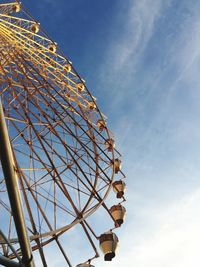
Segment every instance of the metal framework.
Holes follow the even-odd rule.
[[[62,238],[70,229],[79,225],[93,250],[90,260],[99,256],[96,246],[99,234],[94,225],[88,222],[87,218],[94,217],[98,208],[102,207],[109,216],[111,224],[110,229],[115,221],[105,201],[112,187],[116,170],[114,162],[121,157],[120,153],[110,144],[108,149],[108,142],[114,139],[106,124],[106,117],[100,112],[95,99],[90,93],[86,86],[85,82],[78,74],[70,62],[62,53],[54,42],[19,2],[0,4],[0,92],[6,123],[6,127],[9,134],[9,143],[12,152],[20,195],[30,246],[40,266],[50,266],[45,248],[53,244],[53,249],[57,247],[69,267],[73,266],[64,248]],[[0,227],[6,238],[0,238],[0,259],[11,260],[24,255],[23,248],[21,242],[22,238],[18,232],[13,207],[9,200],[5,173],[0,167],[0,211],[1,223]],[[125,178],[120,169],[116,178]],[[0,155],[4,154],[4,149],[1,147]]]

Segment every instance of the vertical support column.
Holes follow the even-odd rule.
[[[12,212],[15,223],[16,230],[18,235],[20,245],[22,254],[22,262],[24,266],[29,267],[35,267],[33,259],[32,252],[29,240],[22,208],[20,195],[17,180],[17,174],[15,168],[13,156],[10,142],[7,127],[5,120],[4,115],[1,99],[0,100],[0,158],[4,175],[5,180],[8,194]]]

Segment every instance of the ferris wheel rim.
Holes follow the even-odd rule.
[[[35,234],[29,235],[30,242],[45,238],[46,240],[42,241],[39,245],[35,244],[31,244],[32,249],[35,250],[41,248],[57,238],[76,225],[82,223],[97,210],[100,206],[104,206],[104,205],[109,193],[111,190],[114,179],[115,173],[115,167],[114,162],[116,155],[121,156],[119,152],[113,147],[108,151],[110,152],[109,157],[105,152],[105,150],[101,150],[101,154],[103,152],[106,159],[104,164],[110,168],[108,182],[106,182],[102,192],[99,191],[102,190],[98,188],[98,182],[104,179],[99,177],[99,168],[105,171],[105,175],[107,175],[106,166],[102,169],[101,165],[103,161],[99,164],[97,163],[99,159],[98,158],[94,160],[96,171],[94,171],[95,175],[92,179],[92,189],[87,191],[89,192],[87,201],[84,199],[84,206],[80,207],[82,208],[80,214],[78,212],[77,214],[72,222],[62,226],[57,225],[55,229],[47,231],[47,229],[44,231],[41,230],[40,232]],[[87,125],[87,131],[84,130],[83,133],[84,135],[87,132],[87,138],[90,139],[90,142],[93,146],[93,151],[94,155],[98,155],[97,151],[103,144],[105,145],[107,140],[111,140],[112,138],[111,133],[106,126],[104,129],[104,133],[101,133],[100,129],[97,131],[97,125],[93,124],[92,119],[90,122],[89,118],[85,119],[85,113],[83,110],[84,105],[82,106],[77,104],[77,106],[73,107],[75,112],[81,117],[80,121],[84,121],[85,125]],[[46,64],[50,66],[49,59],[54,56],[62,56],[63,59],[70,64],[77,79],[77,80],[84,84],[85,90],[87,94],[88,99],[84,95],[81,97],[85,98],[87,104],[91,101],[95,106],[95,111],[98,115],[98,119],[105,122],[105,117],[101,111],[100,111],[96,102],[96,99],[92,96],[85,83],[69,60],[63,55],[60,54],[61,50],[58,48],[59,53],[55,52],[53,56],[51,54],[46,57]],[[1,38],[6,38],[7,42],[11,42],[12,38],[14,38],[13,32],[15,31],[11,27],[11,35],[9,35],[9,26],[7,26],[3,29],[2,19],[3,15],[0,13],[0,32],[2,32]],[[25,175],[26,177],[26,172],[31,170],[31,168],[24,168],[20,163],[17,167],[18,173],[23,173],[22,176]],[[18,123],[28,123],[24,121],[17,121],[17,118],[14,118],[7,116],[6,119],[8,121],[10,120],[12,125],[13,121],[17,124]],[[93,135],[95,134],[101,136],[102,142],[99,146],[97,140],[93,140]],[[72,198],[72,204],[69,200],[71,192],[68,197],[66,197],[73,209],[73,204],[75,208],[73,212],[76,214],[76,204],[74,204],[74,200]],[[28,32],[35,36],[39,36],[41,35],[31,33],[28,29],[22,28],[22,32]],[[12,243],[17,243],[18,239],[13,237],[8,240]],[[115,223],[115,221],[106,205],[104,207],[110,216]],[[48,39],[44,37],[45,40],[49,42],[56,43],[52,39]],[[29,189],[28,185],[23,194],[28,195],[27,193]],[[76,157],[73,156],[77,154],[73,151],[74,154],[70,156],[75,161]],[[21,59],[25,60],[24,54],[27,53],[28,50],[24,52],[23,57],[21,54]],[[44,127],[49,124],[45,124],[45,119],[43,123],[39,125]],[[71,109],[72,106],[69,100],[66,101]],[[33,129],[38,126],[36,122],[32,126]],[[10,16],[10,20],[11,19],[15,18],[19,20],[21,18]],[[26,112],[22,105],[20,107],[26,115]],[[81,145],[80,141],[74,139],[77,144]],[[36,106],[35,98],[31,103]],[[11,58],[17,56],[14,54],[8,56]],[[90,152],[87,147],[86,152],[88,156]],[[12,151],[18,151],[14,146]],[[18,65],[19,71],[23,67]],[[46,169],[46,162],[42,169]],[[91,163],[88,159],[88,168]],[[93,200],[96,201],[95,204],[91,204]],[[20,43],[20,39],[18,39],[18,46]],[[0,244],[6,244],[2,242],[4,241],[0,241]],[[35,171],[37,169],[32,168],[32,171]],[[46,50],[44,51],[48,52],[45,46],[43,46]],[[28,23],[31,21],[27,20],[25,21]],[[45,32],[41,33],[47,36]],[[48,154],[48,151],[45,151],[46,155]],[[63,185],[65,189],[66,184],[63,184]],[[55,67],[50,71],[54,71]],[[4,92],[0,92],[1,96]],[[40,44],[36,42],[37,46]],[[79,162],[75,164],[78,166]],[[73,190],[80,190],[76,188]],[[18,33],[19,36],[22,33]],[[16,53],[15,49],[13,53]],[[33,87],[33,93],[34,91],[34,85]],[[9,98],[4,101],[8,101]],[[19,152],[15,154],[19,155]],[[61,107],[63,110],[64,106]],[[21,176],[22,182],[24,183]],[[33,19],[34,23],[36,21]],[[58,65],[58,62],[55,63]],[[6,81],[9,83],[9,80]],[[67,106],[64,107],[67,109]],[[34,60],[38,60],[37,58]],[[38,72],[34,70],[36,73]],[[69,113],[71,112],[65,111]],[[19,1],[16,2],[19,3]],[[6,24],[9,25],[9,23]],[[45,56],[45,54],[42,55]],[[52,86],[55,87],[55,85]],[[59,95],[59,93],[56,94]],[[18,97],[15,98],[18,99]],[[81,124],[80,122],[80,128]],[[42,95],[41,98],[42,100]],[[70,136],[70,131],[69,134]],[[50,170],[49,173],[50,175]],[[89,170],[88,173],[89,175]]]

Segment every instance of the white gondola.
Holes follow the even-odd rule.
[[[116,180],[113,184],[113,189],[115,193],[116,191],[117,197],[118,198],[122,198],[124,195],[124,191],[125,193],[126,186],[125,182],[124,182],[121,180],[117,181]]]
[[[89,104],[89,109],[92,110],[96,109],[96,104],[92,101],[90,102],[89,102],[88,106]]]
[[[58,46],[54,43],[50,43],[48,46],[49,51],[53,53],[56,53],[57,47]]]
[[[12,8],[13,12],[17,12],[15,13],[20,12],[21,8],[21,7],[20,3],[17,3],[13,5]]]
[[[116,174],[120,171],[122,166],[121,161],[120,159],[115,159],[114,162],[112,160],[111,165],[115,166],[114,167],[115,174]]]
[[[40,29],[39,23],[34,23],[30,26],[30,30],[34,33],[38,33]]]
[[[75,85],[79,92],[81,92],[85,90],[85,85],[82,83],[78,83]]]
[[[97,121],[97,126],[101,132],[102,131],[105,129],[106,129],[106,122],[103,120],[101,119]]]
[[[115,205],[111,207],[109,211],[110,211],[111,214],[115,221],[115,225],[116,227],[120,227],[123,223],[125,218],[126,211],[125,207],[120,204],[116,205]]]
[[[105,144],[109,152],[111,152],[115,147],[115,142],[111,137],[109,140],[108,138],[105,142]]]
[[[100,247],[102,251],[104,254],[104,260],[106,261],[110,261],[114,258],[116,254],[116,250],[118,245],[118,240],[119,242],[117,235],[111,232],[109,232],[101,235],[99,239],[100,243]]]
[[[64,67],[64,71],[67,73],[69,73],[70,72],[72,68],[70,64],[68,62]]]

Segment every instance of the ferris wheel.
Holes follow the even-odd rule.
[[[79,75],[70,62],[59,49],[57,43],[52,40],[42,28],[39,22],[34,19],[19,1],[0,4],[0,98],[0,155],[1,159],[0,176],[0,264],[7,266],[52,266],[52,253],[62,259],[62,266],[65,261],[67,266],[90,267],[94,259],[99,257],[99,244],[104,255],[104,260],[109,261],[114,259],[119,237],[113,231],[123,223],[126,210],[123,205],[125,188],[124,175],[121,169],[121,156],[115,147],[114,135],[108,129],[105,116],[99,109],[95,97],[91,95],[84,80]],[[69,252],[73,238],[78,233],[78,251]],[[14,176],[14,188],[10,181],[9,176]],[[87,247],[92,249],[87,251]]]

